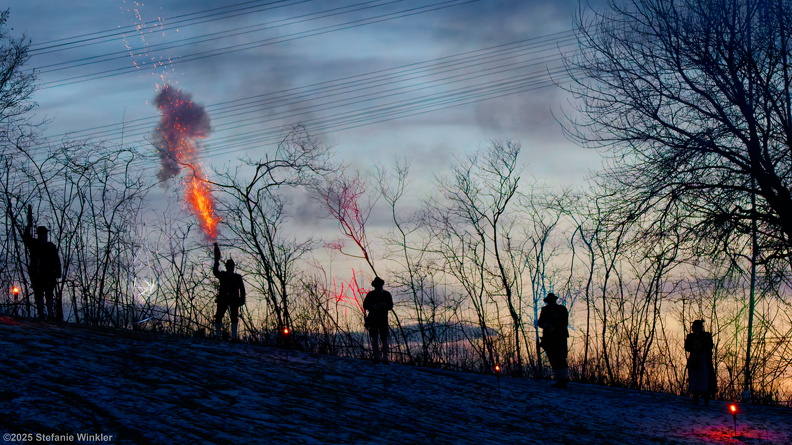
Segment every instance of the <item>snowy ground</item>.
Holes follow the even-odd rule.
[[[792,444],[792,410],[745,405],[740,407],[736,435],[724,402],[712,402],[709,407],[692,407],[685,398],[572,383],[568,390],[555,390],[543,381],[494,377],[396,365],[373,365],[364,361],[302,353],[248,345],[113,329],[33,322],[0,317],[0,429],[4,443],[48,443],[193,444],[480,444]]]

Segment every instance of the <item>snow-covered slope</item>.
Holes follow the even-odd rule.
[[[576,384],[563,391],[548,387],[550,382],[487,376],[397,365],[373,365],[365,361],[303,353],[255,346],[124,330],[33,322],[0,317],[0,427],[5,443],[35,442],[42,443],[200,444],[205,443],[232,444],[575,444],[792,444],[792,410],[744,405],[737,418],[737,434],[724,402],[712,402],[709,407],[694,407],[681,397]]]

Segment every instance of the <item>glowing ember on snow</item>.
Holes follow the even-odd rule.
[[[763,425],[762,429],[748,425],[744,425],[740,429],[738,437],[732,426],[726,424],[724,425],[709,425],[700,427],[690,431],[686,431],[679,434],[683,437],[692,437],[698,441],[694,443],[721,444],[746,444],[750,443],[763,444],[788,444],[790,438],[787,432],[781,426],[780,430],[772,426]]]
[[[161,167],[158,178],[163,181],[177,176],[185,166],[188,170],[185,180],[185,200],[191,210],[196,216],[201,227],[209,240],[213,240],[217,237],[220,218],[215,214],[214,201],[210,188],[199,163],[198,151],[200,147],[199,140],[208,136],[211,129],[209,117],[203,107],[192,102],[191,95],[165,84],[160,90],[154,101],[160,111],[161,119],[155,134],[155,141],[160,153]]]

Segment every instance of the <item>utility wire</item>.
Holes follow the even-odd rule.
[[[554,46],[558,48],[568,47],[574,43],[564,32],[553,35],[544,36],[461,53],[444,57],[400,66],[284,90],[220,103],[207,105],[206,107],[214,122],[228,116],[230,111],[238,115],[248,110],[254,110],[269,106],[274,108],[291,105],[309,99],[316,101],[332,95],[339,96],[346,93],[358,93],[365,87],[372,88],[377,86],[400,83],[422,76],[435,75],[467,69],[485,70],[498,72],[513,69],[515,65],[511,64],[488,68],[483,68],[484,63],[506,60],[520,56],[525,57]],[[110,124],[52,136],[58,138],[67,136],[91,138],[102,137],[110,137],[123,131],[153,128],[158,117],[137,119],[117,124]],[[555,59],[547,59],[548,63],[560,61],[560,56]],[[436,85],[447,76],[436,80]],[[542,60],[534,57],[533,61]]]
[[[228,16],[222,14],[256,8],[252,6],[223,12],[218,12],[223,10],[253,3],[261,3],[261,0],[256,0],[243,3],[178,15],[157,20],[158,25],[137,24],[120,27],[52,40],[38,43],[31,44],[30,49],[31,55],[47,54],[77,47],[82,47],[106,42],[131,32],[146,33],[158,32],[170,27],[184,27],[196,25],[269,10],[292,5],[279,5],[283,3],[287,3],[291,0],[280,0],[266,3],[258,9],[241,14],[236,14]],[[187,17],[205,14],[205,17],[199,17],[195,19],[184,19]],[[313,0],[302,0],[291,4],[307,3]],[[207,17],[211,18],[207,19],[190,23],[191,20],[198,20]],[[272,7],[269,5],[277,5]]]
[[[137,72],[142,68],[150,66],[157,69],[163,69],[185,63],[271,45],[355,28],[363,26],[435,11],[479,1],[480,0],[467,0],[459,2],[458,0],[448,0],[427,6],[406,9],[399,11],[366,18],[353,20],[338,24],[325,26],[311,30],[292,33],[281,36],[258,40],[239,45],[217,48],[211,50],[198,52],[182,56],[176,60],[158,61],[151,63],[143,63],[139,66],[132,65],[45,82],[40,85],[40,90],[65,86]]]
[[[416,101],[409,101],[402,103],[395,103],[344,114],[338,114],[300,123],[306,127],[312,135],[319,136],[335,132],[419,115],[492,99],[554,86],[556,82],[547,77],[541,78],[534,77],[520,80],[512,80],[488,86],[481,86],[471,89],[464,89],[464,94],[458,91],[454,94],[429,96]],[[259,133],[253,138],[241,134],[228,139],[219,145],[213,145],[202,154],[202,158],[225,156],[250,149],[254,145],[266,145],[278,142],[283,131],[281,126],[273,126]],[[564,70],[556,70],[550,74],[563,74]]]
[[[538,70],[529,76],[516,76],[496,82],[482,82],[476,85],[460,87],[450,91],[426,95],[419,98],[404,99],[370,107],[364,109],[342,112],[298,122],[315,135],[323,135],[333,131],[337,131],[443,110],[449,108],[553,86],[558,81],[564,81],[565,68],[561,67],[549,72]],[[223,142],[204,147],[202,158],[224,156],[251,148],[256,145],[265,145],[278,142],[283,131],[283,126],[277,124],[264,129],[222,138]],[[561,76],[553,80],[550,76]],[[217,140],[217,135],[212,137]]]
[[[433,73],[435,75],[447,73],[444,77],[435,78],[429,81],[419,81],[426,73],[415,74],[408,77],[384,79],[363,88],[347,89],[339,91],[335,88],[326,88],[322,90],[313,90],[291,95],[274,94],[268,98],[244,105],[224,106],[207,106],[217,131],[238,129],[248,126],[255,126],[268,121],[281,121],[298,117],[309,112],[314,113],[362,104],[395,96],[438,88],[442,88],[449,85],[507,73],[545,65],[561,64],[557,55],[534,58],[527,62],[517,62],[484,68],[474,71],[446,70]],[[142,119],[131,125],[124,124],[125,132],[143,130],[137,136],[149,134],[154,126],[157,117]],[[271,108],[288,108],[288,114],[277,114],[263,121],[260,117],[250,115]],[[111,128],[84,135],[84,137],[113,137],[117,130]],[[378,86],[400,84],[400,86],[370,91],[374,86]],[[233,121],[232,127],[221,123],[227,121]]]
[[[528,62],[514,60],[549,51],[550,46],[560,50],[575,44],[574,33],[570,30],[548,35],[371,72],[253,97],[218,103],[207,107],[215,125],[214,138],[223,142],[211,145],[201,156],[205,158],[226,155],[249,149],[253,145],[277,143],[282,135],[284,121],[300,118],[307,113],[340,110],[334,113],[300,120],[312,134],[317,135],[400,119],[509,95],[522,93],[554,85],[553,76],[561,76],[555,81],[565,81],[559,51],[552,55],[535,56]],[[69,134],[86,138],[107,137],[110,143],[123,137],[138,140],[152,134],[156,118],[141,118],[133,121],[96,127]],[[460,2],[448,1],[357,20],[284,36],[287,41],[455,6],[475,1]],[[275,113],[265,119],[248,116],[269,106],[273,108],[288,108],[287,112]],[[188,55],[180,63],[214,56],[216,50]],[[267,39],[248,44],[259,45],[281,42]],[[225,134],[248,127],[255,129],[225,136]],[[336,8],[313,14],[333,11],[333,15],[343,14]],[[378,2],[366,2],[345,7],[368,5]],[[266,123],[272,123],[270,127],[260,128]],[[518,73],[504,78],[507,73]],[[534,71],[524,72],[532,66]]]
[[[147,44],[140,47],[117,51],[113,51],[108,53],[38,66],[33,68],[42,74],[91,65],[115,60],[130,59],[130,54],[140,55],[142,51],[159,50],[168,50],[208,42],[215,42],[222,39],[237,37],[265,30],[269,31],[279,27],[304,23],[309,21],[321,19],[351,12],[355,12],[383,5],[368,6],[362,9],[361,6],[381,2],[381,0],[377,0],[316,12],[238,28],[233,33],[226,30],[203,34],[179,40],[183,43],[169,43]],[[384,4],[398,3],[405,0],[395,0]]]

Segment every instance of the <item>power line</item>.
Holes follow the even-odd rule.
[[[31,44],[30,49],[31,55],[49,54],[74,47],[81,47],[105,42],[120,36],[124,36],[129,32],[144,32],[150,33],[170,27],[178,26],[185,27],[236,17],[243,14],[235,14],[230,16],[222,15],[255,7],[249,7],[223,12],[217,12],[223,10],[253,3],[261,3],[261,0],[256,0],[237,4],[168,17],[157,21],[161,26],[150,26],[143,24],[125,26],[47,41]],[[265,8],[249,11],[244,14],[250,14],[289,5],[278,5],[292,0],[279,0],[265,3]],[[190,23],[190,19],[184,18],[204,14],[211,18],[206,20]],[[292,4],[306,3],[313,0],[302,0]],[[278,6],[271,8],[267,7],[274,4]],[[205,17],[198,17],[197,20]]]
[[[300,122],[313,132],[315,130],[342,130],[407,117],[448,108],[480,101],[555,85],[548,75],[565,73],[563,67],[547,73],[542,71],[534,72],[532,77],[517,76],[494,83],[482,82],[473,86],[460,87],[450,92],[428,94],[419,98],[404,99],[373,107],[337,114]],[[247,146],[253,142],[272,141],[271,137],[279,132],[282,126],[273,126],[262,132],[252,132],[236,136],[226,140],[238,141]],[[213,146],[205,152],[204,157],[230,154],[227,144]],[[252,139],[246,135],[260,133],[263,135]],[[356,124],[351,128],[349,124]],[[326,132],[316,134],[326,134]]]
[[[334,132],[435,112],[451,108],[549,87],[567,79],[562,77],[554,81],[550,76],[567,74],[565,68],[561,67],[549,72],[537,71],[530,77],[508,79],[497,83],[483,82],[473,87],[462,87],[453,91],[428,95],[417,99],[396,101],[359,110],[338,113],[301,122],[313,135],[319,136]],[[279,142],[283,132],[283,125],[274,125],[265,129],[235,135],[225,139],[225,143],[215,144],[201,154],[202,159],[228,155],[246,150],[255,145],[267,145]],[[157,158],[153,152],[146,160],[134,163],[135,168],[146,168]]]
[[[520,81],[514,80],[488,86],[479,86],[473,89],[466,89],[463,94],[437,95],[406,103],[395,103],[345,114],[339,114],[301,123],[315,136],[325,135],[331,132],[345,130],[414,116],[493,99],[553,86],[555,82],[549,78],[528,78]],[[257,132],[258,137],[237,136],[222,145],[213,145],[211,149],[205,151],[202,157],[208,158],[235,153],[248,149],[253,144],[268,144],[277,142],[282,131],[282,126],[273,126],[262,132]],[[556,70],[551,74],[563,74],[564,70]]]
[[[548,72],[539,69],[528,76],[517,76],[494,83],[490,82],[481,82],[477,85],[460,87],[450,91],[425,95],[419,98],[405,99],[357,110],[342,112],[300,122],[314,135],[322,135],[333,131],[337,131],[394,120],[463,105],[529,91],[554,85],[551,76],[566,74],[565,68],[560,67]],[[224,143],[214,144],[202,153],[203,158],[227,155],[247,149],[254,145],[277,143],[283,130],[283,125],[274,125],[262,130],[257,130],[235,135],[224,139]]]
[[[350,90],[339,92],[321,91],[321,95],[312,98],[316,100],[327,100],[320,103],[313,103],[297,108],[290,108],[287,114],[277,114],[265,120],[254,117],[242,119],[233,118],[246,116],[270,104],[281,107],[288,107],[306,102],[308,94],[287,98],[276,96],[264,101],[237,107],[227,107],[225,112],[217,112],[218,107],[208,107],[214,123],[235,119],[232,126],[224,125],[215,125],[217,131],[228,131],[269,122],[276,122],[294,118],[298,118],[306,112],[320,112],[367,103],[373,100],[380,100],[425,90],[444,87],[457,83],[474,80],[493,74],[502,74],[510,71],[559,62],[558,58],[537,58],[524,63],[502,65],[475,72],[452,72],[447,76],[429,81],[416,82],[386,89],[380,89],[370,92],[355,90]],[[151,118],[125,130],[143,129],[143,133],[138,133],[137,136],[148,134],[154,126],[156,118]],[[349,94],[351,92],[357,93],[353,96],[326,101],[336,96]],[[93,133],[91,136],[112,136],[112,133]],[[410,78],[403,78],[398,81],[412,80]],[[284,102],[277,102],[282,99],[290,99]],[[520,78],[521,74],[514,76]]]
[[[175,60],[161,61],[143,65],[152,65],[156,68],[162,69],[185,63],[262,47],[296,40],[355,28],[363,26],[440,10],[465,4],[473,3],[480,0],[448,0],[425,6],[410,8],[381,15],[348,21],[340,24],[330,25],[306,31],[302,31],[271,38],[263,39],[239,45],[225,47],[184,55]],[[93,73],[85,74],[47,82],[40,83],[40,89],[46,89],[71,85],[88,81],[102,79],[135,72],[141,68],[134,65],[129,65]]]
[[[364,94],[359,94],[349,99],[336,100],[323,103],[319,106],[313,105],[307,105],[301,109],[291,110],[290,114],[277,116],[269,120],[280,120],[299,117],[305,112],[309,111],[316,112],[331,110],[344,106],[349,106],[368,103],[374,100],[381,100],[404,95],[410,93],[450,86],[462,82],[475,80],[487,77],[495,68],[491,70],[484,70],[479,72],[456,74],[439,79],[435,82],[420,82],[403,86],[395,87]],[[558,58],[549,60],[541,59],[518,65],[513,64],[499,67],[495,74],[501,74],[518,69],[522,69],[559,60]],[[248,125],[243,123],[244,121],[234,121],[238,124],[223,130],[234,130]],[[524,74],[515,74],[511,79],[522,79]],[[229,118],[238,116],[240,113],[225,116]],[[481,83],[486,84],[491,81],[485,79]],[[467,85],[460,88],[473,88]]]
[[[527,56],[553,46],[562,47],[571,45],[574,41],[568,31],[465,52],[434,59],[404,65],[288,89],[269,93],[205,106],[215,121],[227,116],[227,112],[233,111],[240,112],[270,105],[274,107],[294,104],[303,99],[323,99],[331,95],[340,95],[382,85],[403,82],[419,76],[442,74],[472,68],[481,71],[484,64],[496,61],[508,60],[512,57]],[[110,137],[123,131],[133,131],[138,128],[152,129],[157,118],[151,117],[115,124],[110,124],[69,133],[68,136],[95,137]],[[514,70],[514,64],[506,64],[486,69],[494,72]],[[556,58],[546,62],[556,62],[560,60],[556,54]],[[53,137],[62,137],[68,134],[60,134]]]
[[[574,33],[569,30],[552,34],[365,73],[261,95],[217,103],[206,107],[215,125],[214,139],[222,142],[211,145],[201,157],[214,157],[239,152],[255,145],[279,142],[285,121],[297,118],[313,135],[319,135],[429,113],[473,103],[544,88],[554,85],[553,76],[559,76],[556,81],[566,81],[560,51],[576,43]],[[477,1],[471,0],[460,2],[451,0],[416,8],[411,8],[283,36],[279,40],[267,39],[246,44],[240,51],[261,45],[278,43],[432,11]],[[138,141],[153,133],[157,117],[153,117],[81,130],[68,135],[89,138],[106,137],[110,143],[118,143],[121,136]],[[214,57],[222,48],[188,55],[173,64]],[[263,119],[253,116],[265,107],[288,109]],[[306,113],[316,113],[320,115],[301,119]],[[346,13],[334,8],[333,16]],[[256,127],[251,130],[229,134],[249,127]],[[378,2],[365,2],[346,7],[358,6]],[[545,54],[553,47],[557,50],[554,54]],[[324,14],[331,9],[311,14]]]
[[[278,27],[297,24],[342,14],[404,1],[405,0],[394,0],[381,5],[369,6],[365,8],[359,7],[379,2],[383,0],[377,0],[320,11],[239,28],[235,28],[235,32],[223,31],[208,33],[182,39],[182,43],[175,44],[171,43],[147,44],[140,47],[117,51],[113,51],[108,53],[34,67],[41,73],[48,73],[121,59],[128,59],[131,54],[137,54],[141,51],[156,50],[167,50],[220,39],[236,37],[264,30],[270,30]],[[304,3],[312,0],[303,0],[297,3]],[[202,23],[219,19],[213,18]]]

